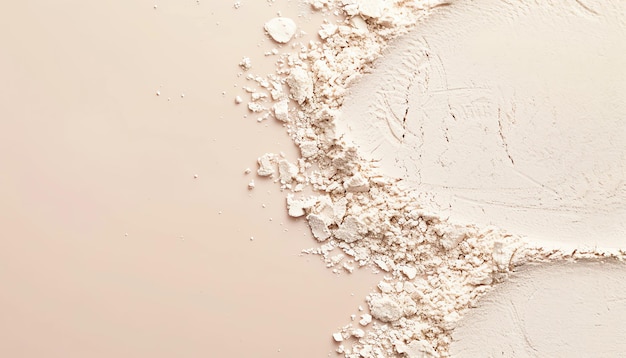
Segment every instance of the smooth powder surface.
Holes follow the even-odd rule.
[[[427,208],[462,223],[492,224],[534,240],[563,242],[568,244],[618,248],[626,243],[626,159],[626,44],[626,3],[617,1],[593,1],[579,2],[562,0],[541,3],[484,0],[458,2],[434,13],[411,33],[395,41],[377,64],[374,71],[353,87],[342,108],[342,119],[338,125],[359,147],[363,155],[380,161],[383,173],[403,179],[405,185],[422,192],[423,203]]]

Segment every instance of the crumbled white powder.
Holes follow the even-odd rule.
[[[290,88],[290,97],[296,101],[301,104],[307,99],[312,97],[314,88],[313,84],[313,80],[310,75],[304,68],[297,67],[292,69],[290,74],[286,81],[287,84]]]
[[[243,57],[240,63],[239,64],[240,67],[245,71],[249,70],[252,67],[251,60],[249,57]]]
[[[298,174],[299,170],[295,164],[291,163],[285,159],[278,160],[279,179],[282,184],[291,183],[295,179]]]
[[[274,115],[277,120],[284,122],[288,122],[289,118],[288,117],[288,102],[287,100],[283,100],[278,102],[273,105]]]
[[[254,92],[256,93],[252,93],[251,96],[252,101],[258,101],[266,98],[269,96],[265,93],[259,92]]]
[[[325,24],[321,25],[321,31],[320,29],[318,33],[320,37],[320,38],[325,39],[337,32],[338,28],[338,26],[333,24]]]
[[[267,108],[260,104],[255,102],[249,102],[248,104],[248,108],[251,112],[256,113],[262,112],[266,110],[267,110]]]
[[[258,158],[257,162],[258,162],[259,167],[256,173],[260,176],[269,176],[273,175],[276,171],[276,155],[267,153]]]
[[[372,316],[369,314],[365,314],[361,315],[361,320],[360,318],[359,324],[363,326],[367,326],[372,320]]]
[[[351,333],[352,336],[358,338],[363,338],[365,335],[365,331],[363,329],[357,328],[352,330]]]
[[[341,342],[343,341],[343,337],[341,332],[336,332],[338,333],[333,333],[333,339],[337,342]]]
[[[424,197],[377,172],[377,164],[362,158],[356,147],[339,134],[336,129],[343,101],[350,85],[368,71],[390,40],[406,33],[441,3],[428,0],[312,0],[310,8],[325,12],[330,9],[337,16],[346,18],[343,22],[326,22],[320,25],[318,39],[294,47],[293,53],[282,53],[277,61],[278,71],[266,78],[248,77],[270,92],[271,107],[274,117],[282,123],[299,149],[301,157],[297,166],[273,154],[266,154],[258,159],[260,176],[273,176],[277,171],[282,189],[289,189],[294,181],[298,183],[291,191],[307,190],[312,195],[296,198],[292,192],[287,194],[286,204],[290,216],[305,218],[319,246],[304,250],[304,254],[320,254],[334,273],[351,272],[357,267],[366,266],[386,273],[376,290],[366,297],[370,313],[363,313],[356,328],[351,321],[332,337],[341,344],[336,351],[348,358],[393,357],[447,357],[452,331],[463,314],[498,283],[504,281],[515,267],[530,261],[588,259],[602,257],[624,257],[624,252],[602,252],[594,250],[568,252],[540,247],[531,247],[519,237],[506,234],[496,228],[457,225],[434,213],[425,212],[420,204]],[[277,43],[288,43],[296,33],[296,24],[290,19],[278,17],[267,22],[264,28]],[[289,87],[288,97],[297,103],[292,109],[282,90],[283,84]],[[253,113],[268,110],[253,101]]]
[[[331,237],[331,232],[328,227],[327,223],[322,216],[314,214],[308,214],[307,219],[313,235],[318,241],[324,241]]]
[[[297,25],[292,19],[283,17],[276,17],[266,22],[264,27],[267,32],[273,40],[279,43],[286,43],[290,41],[295,34],[297,29]]]
[[[293,194],[288,194],[287,199],[288,214],[293,217],[299,217],[304,216],[306,211],[312,207],[317,203],[317,198],[313,197],[302,198],[300,199],[295,199]]]

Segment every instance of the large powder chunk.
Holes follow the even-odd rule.
[[[291,70],[289,77],[287,77],[286,82],[290,89],[290,97],[300,104],[304,103],[305,100],[313,96],[313,81],[309,74],[303,69],[298,67]]]
[[[288,18],[280,17],[276,17],[266,22],[264,27],[265,29],[273,40],[279,43],[286,43],[290,41],[295,34],[297,27],[295,23],[292,19]]]
[[[335,236],[339,239],[347,243],[351,243],[357,241],[362,237],[361,233],[363,230],[363,224],[355,217],[351,216],[347,216],[344,221],[336,231]]]
[[[401,344],[396,345],[396,348],[399,353],[404,353],[405,357],[410,358],[436,358],[440,356],[432,347],[428,342],[423,340],[418,341],[413,341],[408,344],[409,345]]]
[[[386,322],[391,322],[396,321],[402,317],[403,311],[399,304],[393,299],[387,295],[372,295],[369,304],[371,313],[373,317],[381,321]]]
[[[331,235],[330,231],[325,220],[320,216],[315,214],[311,214],[306,216],[313,235],[318,241],[324,241],[328,239]]]

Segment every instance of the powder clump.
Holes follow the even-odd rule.
[[[271,38],[275,41],[279,43],[286,43],[290,41],[295,34],[297,29],[297,25],[292,19],[283,17],[276,17],[266,22],[264,27],[267,32]]]

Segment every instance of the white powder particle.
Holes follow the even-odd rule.
[[[402,309],[396,300],[393,299],[392,296],[386,295],[371,295],[369,303],[370,310],[372,317],[384,322],[390,322],[399,320],[403,315]]]
[[[318,33],[320,37],[320,38],[325,39],[337,32],[338,28],[338,26],[333,24],[325,24],[321,25],[321,31],[320,29]]]
[[[372,322],[372,316],[369,314],[363,314],[362,316],[361,314],[361,319],[359,320],[359,324],[363,326],[367,326],[368,324]]]
[[[269,176],[273,175],[276,171],[276,155],[267,153],[259,157],[257,161],[259,166],[257,173],[260,176]]]
[[[301,199],[294,199],[294,194],[289,194],[287,197],[287,202],[288,214],[293,217],[300,217],[305,215],[306,211],[316,204],[317,200],[316,198],[312,197],[305,198]]]
[[[276,119],[282,122],[288,122],[289,118],[288,117],[288,102],[287,100],[283,100],[274,104],[273,107],[274,115]]]
[[[283,17],[276,17],[266,22],[264,27],[267,32],[273,40],[279,43],[286,43],[290,41],[295,34],[297,29],[297,25],[292,19]]]
[[[410,358],[436,358],[440,357],[440,356],[427,341],[421,340],[414,340],[408,344],[400,343],[396,344],[396,349],[398,353],[404,354],[405,357]]]
[[[357,329],[352,330],[351,335],[357,338],[363,338],[365,335],[365,331],[362,329],[357,328]]]
[[[314,214],[307,215],[307,219],[313,235],[318,241],[324,241],[331,237],[331,233],[325,220],[321,216]]]
[[[245,71],[249,70],[252,67],[251,60],[249,57],[243,57],[240,63],[239,64],[240,67]]]
[[[410,280],[414,279],[417,275],[418,270],[414,267],[408,266],[403,266],[401,269],[402,273],[407,276]]]
[[[307,99],[313,97],[313,81],[310,75],[307,71],[303,69],[298,67],[291,70],[290,74],[286,81],[287,84],[290,88],[290,97],[296,101],[301,104]]]
[[[358,7],[360,14],[367,17],[378,18],[382,16],[386,6],[387,0],[360,0],[358,3]]]
[[[298,167],[285,159],[282,159],[278,161],[279,178],[282,184],[291,183],[295,179],[298,173]]]
[[[260,104],[255,102],[249,102],[248,104],[248,108],[251,112],[256,113],[262,112],[266,110],[267,110],[267,108]]]

